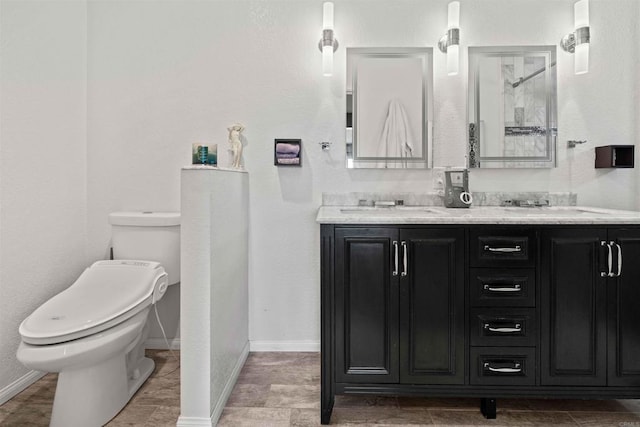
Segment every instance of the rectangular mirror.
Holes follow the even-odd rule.
[[[501,46],[497,47],[469,47],[468,123],[468,167],[473,168],[551,168],[556,166],[556,137],[557,133],[556,90],[556,46]]]
[[[346,138],[347,168],[427,168],[431,166],[432,80],[432,48],[347,48]]]

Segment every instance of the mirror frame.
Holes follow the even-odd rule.
[[[433,48],[427,47],[407,48],[347,48],[346,101],[346,168],[395,168],[410,169],[415,168],[422,169],[432,167],[432,143],[433,89]],[[420,59],[422,63],[422,81],[413,83],[421,85],[422,97],[421,127],[422,131],[421,145],[422,149],[422,156],[413,158],[399,157],[366,157],[358,156],[358,105],[358,79],[359,61],[364,58],[379,58],[400,63],[408,59]],[[394,83],[390,78],[390,86]]]
[[[468,47],[469,74],[467,119],[468,163],[468,168],[552,168],[556,166],[557,135],[557,98],[556,45],[546,46],[496,46]],[[545,78],[546,118],[542,131],[545,135],[546,155],[542,156],[483,157],[480,150],[482,142],[477,124],[480,123],[480,90],[479,83],[480,75],[479,71],[480,59],[490,57],[505,57],[508,56],[544,56],[546,65],[543,70],[538,70],[538,74],[544,72]]]

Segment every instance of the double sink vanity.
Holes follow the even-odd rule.
[[[573,206],[518,207],[510,206],[473,206],[467,209],[449,209],[439,206],[324,206],[318,210],[317,221],[321,225],[322,383],[321,423],[329,424],[335,394],[396,395],[478,397],[484,417],[495,418],[498,397],[640,398],[640,309],[640,212]]]
[[[576,206],[576,196],[524,199],[529,207],[487,202],[486,195],[474,194],[471,208],[444,208],[472,203],[465,171],[456,183],[450,170],[440,179],[435,171],[432,180],[444,184],[444,197],[418,196],[371,198],[361,194],[324,199],[316,219],[321,226],[321,343],[322,363],[321,422],[329,424],[336,394],[479,397],[483,416],[495,419],[497,397],[640,398],[640,218],[640,212],[634,212]],[[468,94],[465,151],[465,167],[472,169],[551,169],[557,166],[558,127],[556,46],[552,45],[525,46],[468,46]],[[348,168],[401,169],[427,169],[433,167],[434,125],[433,86],[433,49],[425,48],[347,48],[346,123],[346,164]],[[571,149],[587,141],[569,140],[564,147]]]

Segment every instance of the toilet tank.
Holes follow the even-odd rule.
[[[109,222],[112,227],[112,246],[114,259],[124,259],[154,261],[161,263],[168,275],[168,284],[177,284],[180,280],[180,212],[114,212],[109,215]]]

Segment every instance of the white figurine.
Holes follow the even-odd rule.
[[[244,126],[238,123],[236,123],[228,128],[229,134],[229,142],[231,146],[230,150],[232,151],[233,159],[232,168],[241,168],[242,149],[243,149],[240,133],[244,130]]]

